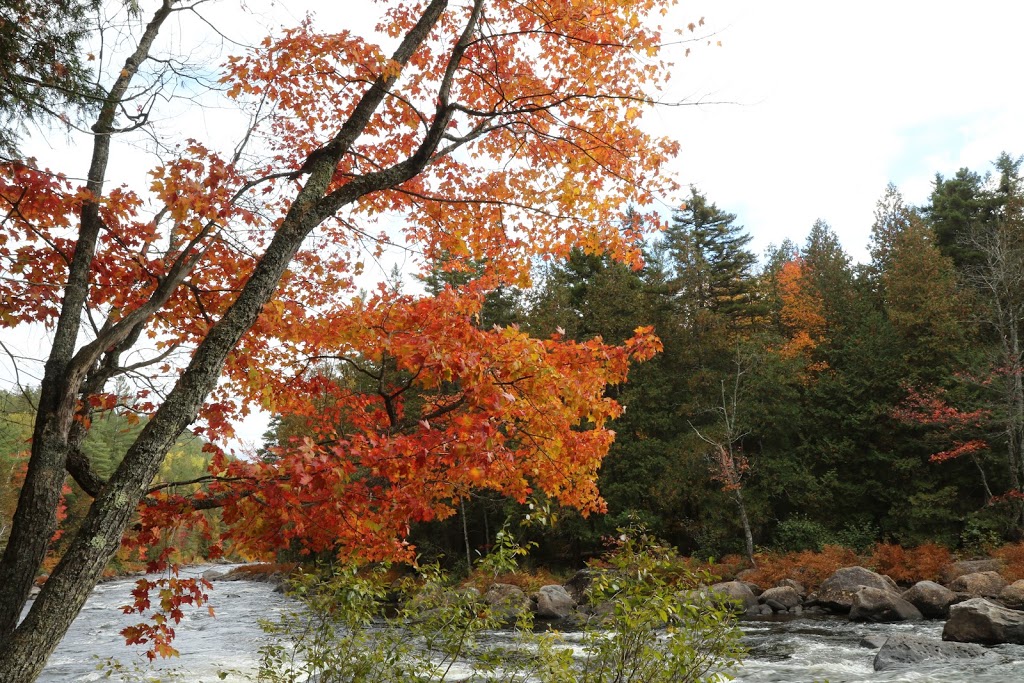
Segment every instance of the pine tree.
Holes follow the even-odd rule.
[[[43,119],[53,119],[55,111],[96,108],[102,100],[102,94],[92,81],[92,73],[78,48],[90,29],[89,14],[99,8],[99,0],[7,0],[0,4],[0,156],[18,156],[18,143],[26,123]]]
[[[698,311],[709,311],[724,316],[732,322],[748,321],[756,315],[753,296],[752,273],[757,257],[746,248],[752,237],[743,231],[743,227],[735,224],[736,215],[722,211],[695,188],[691,186],[691,196],[684,210],[676,212],[665,234],[665,242],[672,264],[673,283],[678,293],[678,298],[685,310],[695,317]]]

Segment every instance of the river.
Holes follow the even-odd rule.
[[[289,600],[266,584],[244,581],[216,582],[210,595],[215,617],[203,609],[185,611],[185,618],[176,628],[176,645],[182,656],[149,664],[140,653],[124,646],[119,630],[139,620],[137,616],[122,615],[117,607],[129,602],[133,579],[122,579],[99,584],[39,680],[45,683],[75,683],[106,680],[140,683],[146,681],[202,683],[250,681],[258,661],[258,649],[267,639],[258,625],[259,619],[273,619],[290,607]],[[739,683],[857,683],[866,681],[883,683],[1007,683],[1024,680],[1024,646],[1004,645],[993,649],[1003,660],[997,665],[968,662],[933,667],[923,666],[884,672],[873,671],[874,651],[858,645],[865,635],[903,633],[940,638],[942,622],[879,625],[854,623],[838,618],[794,618],[741,623],[750,654],[734,679]],[[115,656],[125,668],[106,679],[101,661]]]

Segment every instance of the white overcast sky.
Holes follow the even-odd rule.
[[[816,218],[828,220],[855,261],[864,261],[874,205],[889,180],[897,184],[911,204],[924,203],[936,171],[948,176],[963,166],[984,173],[1001,150],[1024,155],[1024,88],[1019,87],[1020,32],[1024,26],[1024,3],[1013,0],[862,0],[858,3],[799,0],[683,0],[671,13],[670,29],[703,17],[719,48],[697,45],[689,58],[678,60],[668,98],[730,103],[657,109],[644,118],[652,129],[679,140],[682,152],[671,168],[684,186],[693,183],[721,208],[737,214],[758,253],[788,237],[801,244]],[[250,12],[241,14],[237,0],[222,0],[203,6],[204,13],[230,36],[256,44],[267,27],[295,24],[311,9],[323,30],[364,30],[373,24],[381,6],[366,0],[244,0]],[[88,161],[85,149],[33,142],[41,163],[64,168],[73,178],[83,175]],[[225,126],[217,111],[196,109],[183,114],[180,124],[197,137],[217,138]],[[111,184],[139,178],[152,163],[129,149],[112,171]],[[18,346],[46,347],[36,333]],[[183,41],[197,26],[183,21],[179,33]],[[244,430],[255,441],[263,429],[256,425]],[[682,199],[666,198],[666,207]],[[144,13],[154,3],[142,1]]]
[[[693,55],[682,66],[676,82],[714,99],[739,103],[660,113],[659,119],[682,143],[682,153],[675,166],[683,182],[694,183],[722,208],[737,213],[760,248],[788,237],[801,243],[816,218],[823,218],[832,225],[855,260],[865,260],[874,203],[891,180],[912,204],[926,202],[936,171],[948,176],[964,165],[984,173],[1001,150],[1024,155],[1024,89],[1019,88],[1020,32],[1024,24],[1024,3],[1002,0],[977,0],[970,2],[903,0],[845,2],[711,0],[680,4],[679,11],[705,17],[718,30],[723,48]]]
[[[682,152],[672,168],[684,185],[694,184],[722,209],[738,214],[739,221],[753,236],[757,252],[788,237],[800,243],[818,217],[830,222],[854,260],[864,261],[874,205],[889,181],[896,182],[910,203],[925,203],[936,171],[948,176],[964,165],[983,173],[1001,151],[1024,155],[1024,88],[1019,87],[1020,33],[1024,26],[1024,3],[1013,0],[862,0],[853,3],[812,0],[682,0],[672,11],[666,29],[679,28],[702,17],[720,48],[696,46],[689,58],[677,60],[669,98],[732,103],[661,109],[646,115],[649,126],[680,141]],[[368,0],[348,0],[344,2],[249,0],[249,7],[267,6],[266,24],[279,25],[288,14],[297,19],[312,9],[326,30],[370,27],[381,8]]]

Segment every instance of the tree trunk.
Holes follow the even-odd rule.
[[[38,444],[34,442],[29,474],[17,512],[15,525],[0,568],[0,610],[14,631],[0,632],[0,682],[5,683],[30,683],[37,678],[116,551],[133,514],[178,434],[194,421],[205,398],[215,386],[226,358],[271,298],[285,270],[310,231],[335,211],[367,194],[404,182],[421,171],[436,149],[448,121],[441,118],[415,155],[391,168],[364,176],[325,196],[328,185],[341,157],[360,134],[395,79],[381,76],[367,92],[337,136],[332,154],[319,158],[280,227],[233,304],[200,343],[185,371],[128,451],[119,467],[93,502],[82,525],[21,624],[14,628],[56,523],[55,512],[65,473],[68,434],[73,420],[74,399],[81,381],[63,377],[78,335],[67,333],[66,349],[51,356],[45,377],[57,387],[61,410],[49,409],[37,421]],[[405,65],[447,6],[446,0],[433,0],[395,52],[395,61]],[[61,320],[79,317],[88,289],[88,267],[92,252],[75,251],[86,262],[81,290],[70,286],[65,290],[80,298],[72,313],[63,309]],[[159,24],[155,18],[146,28],[154,37]],[[20,542],[33,551],[22,562]],[[58,429],[51,428],[55,415],[62,419]],[[161,12],[170,12],[171,0],[165,0]],[[22,505],[21,500],[40,501]]]
[[[50,540],[57,527],[57,510],[65,477],[69,436],[74,419],[75,401],[87,368],[72,366],[82,314],[89,293],[91,264],[103,225],[97,201],[87,201],[82,205],[78,235],[68,274],[53,342],[44,371],[26,479],[20,493],[9,540],[0,563],[0,641],[5,649],[26,602],[34,579],[45,557]],[[101,197],[109,158],[111,135],[119,105],[141,63],[145,60],[162,24],[169,14],[174,0],[165,0],[145,28],[138,44],[108,93],[93,129],[96,133],[86,188],[95,199]],[[0,675],[0,681],[16,680]]]
[[[742,495],[742,489],[736,488],[734,493],[738,508],[744,535],[746,556],[752,567],[757,565],[754,559],[754,547],[751,528]]]

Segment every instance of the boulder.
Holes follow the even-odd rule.
[[[748,581],[742,581],[751,591],[755,596],[760,596],[763,590],[758,584]]]
[[[940,580],[943,585],[948,585],[961,576],[968,574],[990,571],[994,571],[998,572],[1001,568],[1001,561],[994,559],[984,559],[980,560],[974,560],[954,562],[943,567],[940,573]]]
[[[569,616],[577,603],[562,585],[547,585],[541,587],[536,596],[536,615],[543,619],[563,619]]]
[[[495,608],[497,613],[501,615],[505,622],[513,622],[531,610],[532,602],[529,598],[518,586],[501,583],[495,583],[490,586],[484,594],[482,600]]]
[[[577,604],[585,604],[588,600],[587,592],[596,577],[602,574],[604,570],[589,568],[578,570],[575,575],[566,582],[563,586],[568,593]]]
[[[212,581],[220,579],[226,576],[227,572],[217,569],[207,569],[202,574],[202,579],[208,581]]]
[[[758,601],[764,604],[769,604],[777,611],[785,611],[800,605],[802,601],[798,592],[792,586],[778,586],[766,590],[758,597]]]
[[[746,584],[740,581],[731,581],[712,584],[711,589],[712,593],[718,596],[727,598],[736,603],[740,610],[744,611],[758,604],[758,599]]]
[[[790,578],[785,578],[777,582],[776,587],[790,587],[794,589],[802,599],[807,593],[805,587],[800,582]]]
[[[854,595],[863,587],[876,588],[883,591],[887,590],[898,595],[897,585],[887,576],[880,575],[863,567],[855,566],[840,569],[822,583],[817,593],[813,595],[813,600],[809,596],[808,601],[813,602],[836,612],[847,613],[852,607]]]
[[[933,619],[946,618],[949,613],[950,605],[957,601],[957,595],[940,584],[930,581],[920,581],[902,594],[902,598],[916,607],[924,617]]]
[[[885,643],[889,636],[884,634],[870,634],[863,637],[859,642],[859,647],[878,650]]]
[[[1018,580],[1002,589],[998,596],[999,601],[1005,606],[1011,609],[1018,610],[1024,610],[1024,580]]]
[[[894,634],[887,638],[877,653],[873,665],[876,672],[923,662],[932,663],[962,659],[973,659],[995,664],[1001,662],[1001,657],[979,645],[968,643],[956,643],[939,641],[924,637],[902,634]]]
[[[974,598],[950,607],[950,615],[944,627],[942,635],[943,640],[973,643],[992,644],[1010,643],[1017,644],[1024,644],[1024,613],[1003,607],[985,598]]]
[[[922,613],[913,605],[892,591],[868,587],[864,587],[854,594],[849,616],[852,621],[888,622],[909,621],[919,620],[923,618]]]
[[[965,593],[972,597],[996,597],[1009,584],[996,571],[984,571],[966,574],[957,578],[950,583],[949,587],[952,591]]]

